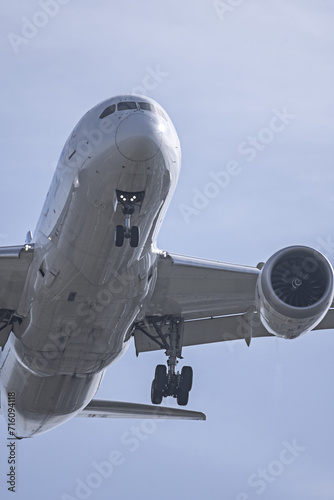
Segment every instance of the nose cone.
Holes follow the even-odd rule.
[[[116,134],[116,144],[119,151],[125,158],[134,161],[146,161],[151,159],[157,154],[160,149],[161,143],[161,131],[159,131],[159,124],[152,118],[142,113],[131,114],[122,120],[117,129]]]

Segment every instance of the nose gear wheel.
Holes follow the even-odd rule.
[[[135,211],[136,206],[140,209],[144,196],[144,191],[138,192],[127,192],[116,190],[116,194],[117,200],[121,205],[124,216],[124,225],[117,225],[115,232],[115,247],[122,247],[125,239],[130,239],[130,247],[137,247],[139,243],[139,237],[140,235],[138,226],[131,226],[131,218]]]

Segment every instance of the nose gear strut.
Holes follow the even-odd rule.
[[[115,245],[120,248],[124,242],[124,238],[130,239],[130,247],[137,247],[139,242],[139,229],[136,225],[131,227],[131,218],[135,211],[136,206],[140,208],[144,197],[144,191],[138,192],[127,192],[116,190],[116,195],[118,203],[120,203],[122,207],[122,211],[124,215],[124,225],[117,225],[115,233]]]

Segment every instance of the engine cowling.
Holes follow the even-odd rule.
[[[269,332],[279,337],[290,339],[295,338],[313,329],[324,317],[333,301],[334,289],[333,269],[326,257],[319,252],[311,248],[303,246],[291,246],[276,252],[266,263],[263,267],[257,281],[256,292],[256,304],[262,323]]]

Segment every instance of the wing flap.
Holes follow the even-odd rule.
[[[76,416],[80,417],[101,418],[133,418],[156,419],[160,418],[165,419],[206,420],[206,415],[200,412],[167,407],[162,407],[158,406],[134,403],[112,401],[100,400],[93,400]]]
[[[243,315],[235,315],[231,316],[207,318],[198,320],[189,320],[184,323],[182,346],[188,346],[242,339],[246,340],[251,338],[272,336],[261,323],[256,314],[251,324],[248,323],[246,314]],[[154,329],[151,325],[146,325],[147,330],[149,328],[150,338],[137,328],[134,335],[136,351],[137,355],[142,352],[154,351],[163,348],[154,339],[159,340]]]
[[[251,338],[270,337],[275,336],[268,332],[261,322],[259,316],[255,314],[251,324],[248,321],[247,314],[221,317],[217,317],[185,321],[184,325],[182,343],[182,347],[218,342],[222,342],[236,340],[244,340],[249,342]],[[140,330],[136,329],[134,334],[135,346],[137,355],[140,353],[164,349],[152,325],[147,324],[145,327],[150,335],[150,337],[145,334]],[[334,329],[334,309],[330,309],[322,321],[316,326],[314,330]]]

